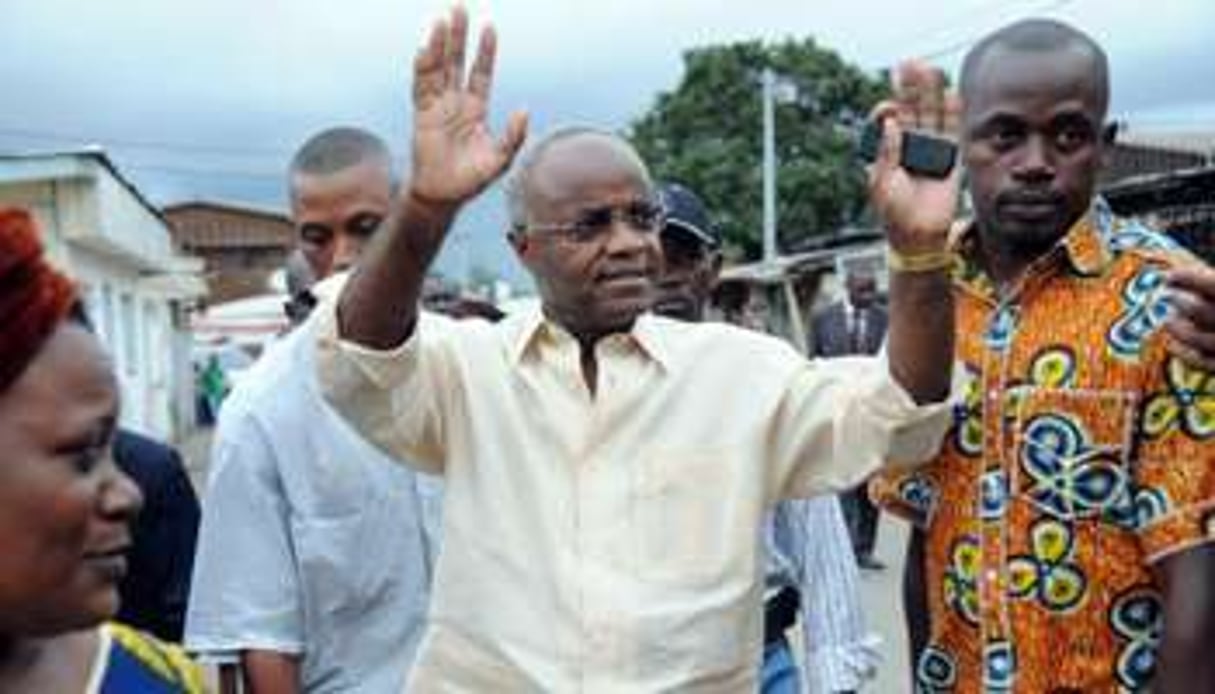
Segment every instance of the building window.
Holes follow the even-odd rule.
[[[126,373],[131,376],[136,375],[138,368],[138,330],[136,313],[133,298],[129,293],[123,293],[120,298],[120,319],[122,327],[121,347],[122,359]]]
[[[103,341],[107,344],[112,354],[117,357],[117,347],[115,339],[115,313],[113,291],[109,284],[103,282],[101,289],[99,307],[98,324],[101,331]]]

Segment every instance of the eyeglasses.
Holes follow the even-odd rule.
[[[555,234],[576,242],[590,242],[598,239],[609,230],[616,221],[622,222],[638,232],[655,233],[663,227],[664,211],[660,205],[647,201],[636,201],[620,207],[605,206],[585,209],[572,222],[545,224],[530,224],[520,225],[519,229],[534,232]]]

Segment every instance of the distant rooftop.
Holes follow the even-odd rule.
[[[1118,134],[1117,143],[1132,146],[1147,147],[1178,152],[1203,155],[1209,157],[1215,157],[1215,126],[1203,129],[1171,130],[1153,130],[1130,128]]]
[[[283,221],[289,221],[289,217],[285,210],[243,202],[225,200],[195,199],[176,202],[164,206],[164,211],[170,213],[199,208],[254,215],[268,217]]]

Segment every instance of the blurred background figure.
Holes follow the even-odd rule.
[[[881,639],[867,631],[860,600],[859,581],[848,534],[836,497],[825,496],[812,499],[793,499],[780,502],[766,518],[763,529],[766,552],[765,580],[764,651],[760,685],[760,694],[792,694],[854,691],[875,674]],[[664,264],[656,285],[654,312],[674,319],[695,322],[703,320],[722,265],[720,236],[700,198],[684,186],[668,183],[658,187],[666,216],[661,235]],[[732,283],[727,321],[754,330],[765,330],[767,323],[767,306],[761,291],[751,291],[745,283]],[[800,659],[795,657],[787,632],[800,622],[804,651]]]
[[[830,357],[857,354],[872,355],[879,350],[885,336],[888,319],[885,308],[878,302],[877,280],[874,270],[866,265],[841,262],[838,268],[844,279],[845,295],[815,317],[813,327],[813,352],[815,356]],[[862,568],[878,570],[885,567],[874,555],[879,517],[879,511],[869,498],[866,486],[863,484],[841,496],[857,562]]]
[[[210,426],[216,422],[221,405],[229,390],[230,386],[227,375],[218,354],[212,353],[207,356],[203,365],[196,373],[200,410],[199,418],[201,425]]]
[[[165,641],[178,642],[182,639],[200,516],[199,503],[181,456],[174,447],[121,427],[116,434],[113,447],[113,457],[119,468],[136,483],[144,499],[143,508],[132,528],[132,545],[128,557],[128,571],[120,586],[121,607],[118,616],[119,621],[150,633]]]
[[[292,326],[297,326],[305,320],[317,303],[317,299],[311,290],[317,279],[316,273],[301,248],[297,247],[288,256],[285,268],[286,287],[288,298],[284,306],[284,310]]]

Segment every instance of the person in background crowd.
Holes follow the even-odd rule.
[[[1055,20],[1032,19],[1005,26],[978,42],[965,57],[960,77],[962,150],[976,219],[961,226],[953,248],[959,351],[969,386],[944,450],[930,466],[877,479],[871,488],[884,505],[915,523],[907,569],[909,627],[917,654],[915,676],[918,691],[1098,691],[1215,692],[1215,423],[1215,375],[1170,353],[1165,324],[1172,310],[1165,274],[1192,262],[1166,239],[1136,222],[1117,219],[1094,193],[1106,140],[1110,88],[1107,57],[1095,40]],[[891,117],[936,127],[950,120],[941,71],[913,64],[900,69],[899,99],[882,110]]]
[[[0,356],[0,548],[0,692],[122,692],[126,694],[165,694],[202,692],[201,673],[179,650],[111,620],[119,609],[119,585],[126,573],[132,523],[142,503],[138,488],[113,462],[110,449],[119,414],[120,398],[112,363],[88,324],[72,282],[46,263],[32,218],[24,211],[0,208]]]
[[[120,585],[121,604],[118,616],[120,622],[148,632],[166,641],[178,642],[182,639],[200,516],[199,503],[181,457],[173,447],[121,427],[116,432],[113,447],[114,461],[123,472],[136,483],[145,502],[132,530],[132,544],[128,557],[128,571]]]
[[[324,404],[313,373],[314,325],[306,323],[274,344],[242,380],[225,405],[216,434],[186,631],[187,646],[211,660],[240,662],[248,692],[398,692],[404,682],[425,618],[436,538],[437,486],[411,471],[390,463]],[[297,152],[290,170],[292,216],[302,239],[325,239],[333,260],[323,267],[349,266],[356,260],[366,238],[388,215],[393,185],[389,151],[378,137],[357,128],[330,128],[310,138]],[[318,294],[333,290],[340,277],[331,277],[312,288]],[[236,674],[226,665],[225,680],[231,683]]]
[[[508,188],[511,246],[537,282],[542,305],[492,325],[477,321],[455,322],[417,312],[423,280],[457,213],[510,165],[526,134],[525,116],[512,116],[503,138],[491,137],[486,123],[495,49],[493,29],[485,30],[470,74],[464,74],[468,15],[460,8],[436,25],[414,64],[411,171],[386,225],[370,245],[337,301],[323,301],[318,311],[317,365],[326,398],[376,444],[419,469],[445,475],[443,540],[427,631],[406,688],[411,691],[746,691],[755,689],[760,658],[763,576],[758,547],[764,512],[779,499],[810,496],[852,485],[890,459],[908,463],[934,455],[948,421],[953,329],[948,277],[936,267],[892,277],[889,359],[808,360],[779,339],[723,324],[688,324],[650,315],[653,280],[661,262],[661,214],[643,161],[616,135],[589,128],[563,128],[536,143],[521,160]],[[912,181],[885,149],[873,181],[893,246],[914,267],[942,252],[951,215],[920,215],[938,197],[957,198],[957,181]]]
[[[311,267],[313,279],[319,280],[348,269],[361,254],[363,246],[383,221],[383,210],[391,201],[393,189],[391,155],[377,136],[358,128],[335,127],[313,136],[327,147],[309,147],[307,143],[297,152],[291,163],[288,178],[292,222],[296,230],[297,248]]]
[[[880,349],[885,335],[888,319],[886,311],[877,301],[877,278],[872,268],[854,264],[841,263],[845,294],[842,299],[832,304],[813,319],[813,352],[816,356],[827,357],[857,354],[875,354]],[[841,496],[857,563],[861,568],[879,570],[885,567],[874,555],[879,517],[878,509],[869,498],[865,485],[862,484]]]
[[[856,691],[874,674],[879,660],[879,637],[866,631],[859,590],[859,579],[848,534],[836,497],[826,496],[810,499],[793,499],[780,502],[766,518],[763,529],[766,552],[763,665],[761,669],[759,691],[763,694],[835,693]],[[656,285],[654,312],[684,322],[704,321],[707,306],[717,280],[722,261],[720,236],[700,198],[680,184],[669,183],[658,186],[666,219],[661,234],[664,264]],[[801,614],[805,667],[800,670],[786,634]]]
[[[317,301],[311,290],[317,279],[312,265],[298,245],[288,256],[284,269],[288,297],[283,308],[292,328],[303,323],[316,305]]]
[[[767,297],[764,292],[743,281],[721,282],[713,291],[712,304],[718,309],[723,320],[733,325],[760,332],[770,332],[771,311]]]
[[[198,388],[201,395],[200,405],[203,409],[200,420],[204,425],[210,426],[216,421],[224,399],[228,394],[230,386],[226,373],[217,354],[210,354],[198,374]]]

